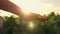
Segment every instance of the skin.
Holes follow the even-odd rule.
[[[8,0],[0,0],[0,9],[5,11],[13,13],[19,16],[21,13],[22,12],[21,8],[20,8],[16,5]]]
[[[8,0],[0,0],[0,9],[5,11],[13,13],[21,17],[20,15],[22,15],[22,11],[21,8],[20,8],[16,5]],[[10,33],[12,34],[12,32]],[[20,31],[20,33],[21,33],[21,32]]]

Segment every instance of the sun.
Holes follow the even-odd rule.
[[[29,11],[22,11],[22,13],[26,15],[32,13]]]

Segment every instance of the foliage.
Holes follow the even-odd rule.
[[[47,16],[45,20],[40,19],[36,17],[30,17],[28,20],[22,19],[21,20],[20,22],[19,18],[17,19],[11,16],[12,17],[7,17],[6,20],[4,27],[4,32],[7,34],[60,34],[60,15],[55,15],[53,11],[49,16]],[[35,28],[33,30],[29,30],[27,26],[28,26],[29,21],[33,21],[35,24]],[[22,18],[24,17],[20,17]]]

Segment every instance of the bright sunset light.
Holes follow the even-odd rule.
[[[60,0],[0,0],[0,34],[60,34]]]
[[[26,15],[30,14],[32,12],[28,11],[23,11],[23,14]]]
[[[9,0],[20,7],[24,12],[22,13],[29,14],[30,12],[35,13],[42,15],[46,15],[52,12],[53,11],[56,13],[54,14],[60,13],[60,3],[59,5],[60,1],[59,3],[60,0]],[[3,10],[1,14],[3,15],[5,15],[6,12],[5,12]],[[11,15],[10,13],[8,16]],[[3,12],[4,12],[4,14],[2,14]]]
[[[31,11],[31,12],[41,14],[42,15],[51,13],[53,10],[55,13],[59,13],[60,9],[60,7],[58,3],[59,0],[9,0],[19,6],[21,9],[22,7],[22,11],[23,10],[27,13]],[[58,6],[57,7],[57,5],[58,5]]]

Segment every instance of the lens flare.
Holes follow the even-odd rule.
[[[34,28],[34,24],[31,20],[31,22],[29,22],[28,27],[33,28]]]

